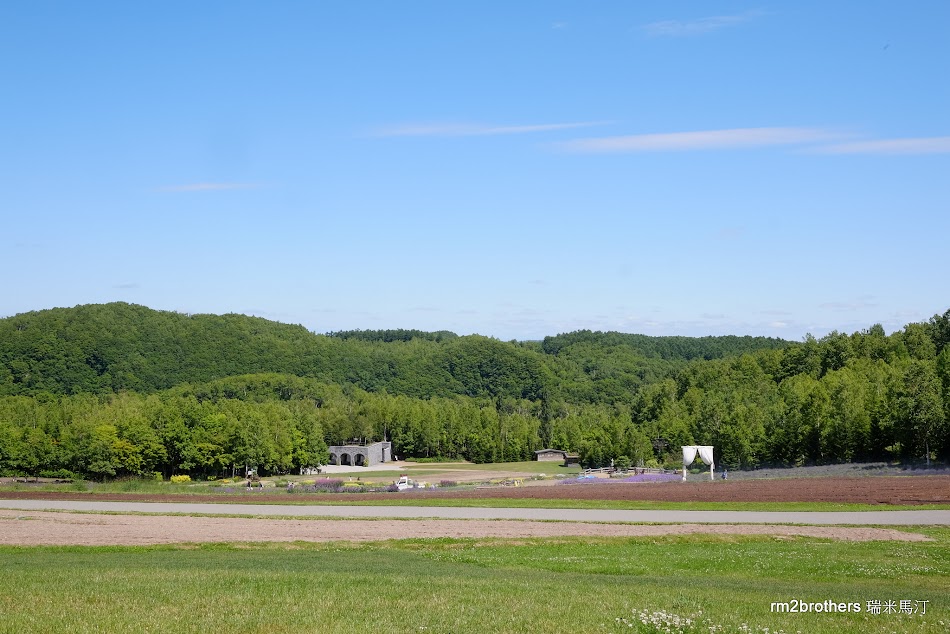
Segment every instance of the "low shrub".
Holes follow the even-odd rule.
[[[439,485],[437,485],[441,488],[452,487],[454,487],[458,485],[457,481],[449,480],[440,480]]]
[[[665,470],[670,470],[674,471],[682,469],[682,461],[668,460],[663,463],[662,468]]]
[[[40,477],[67,480],[72,480],[76,478],[76,475],[72,472],[66,469],[58,469],[60,470],[40,471]]]
[[[339,479],[322,478],[315,481],[308,489],[317,492],[340,492],[343,487],[343,480]]]
[[[175,475],[171,476],[170,481],[173,483],[182,483],[191,482],[191,477],[186,474],[184,475]]]
[[[441,457],[424,457],[420,458],[413,458],[409,460],[418,463],[438,463],[457,462],[460,460],[457,458]]]

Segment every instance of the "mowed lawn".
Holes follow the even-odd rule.
[[[697,626],[671,626],[670,632],[742,632],[879,632],[946,632],[950,625],[950,528],[920,529],[936,541],[919,543],[889,542],[854,543],[800,538],[722,537],[702,536],[632,539],[494,540],[408,540],[370,544],[308,544],[147,547],[0,548],[3,590],[0,594],[0,632],[116,632],[353,633],[547,633],[666,632],[641,623],[634,611],[666,612],[685,617],[702,612]],[[781,614],[770,611],[771,602],[852,602],[861,605],[859,614]],[[917,614],[866,614],[867,601],[894,602],[897,608],[902,600],[910,601]]]

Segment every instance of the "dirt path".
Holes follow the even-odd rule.
[[[227,542],[322,542],[339,540],[360,542],[412,538],[515,538],[580,536],[623,537],[694,534],[802,536],[857,541],[883,540],[928,541],[927,536],[892,529],[863,527],[846,527],[692,524],[646,525],[498,520],[373,520],[277,519],[85,514],[33,511],[0,510],[0,545],[146,545],[180,543]]]
[[[813,524],[872,523],[876,524],[925,523],[947,524],[946,511],[912,512],[894,511],[861,513],[859,519],[821,519],[822,513],[777,513],[764,520],[709,512],[669,511],[665,519],[652,519],[643,512],[573,511],[582,515],[555,515],[573,512],[541,509],[469,509],[465,512],[513,518],[515,512],[534,512],[523,519],[458,518],[431,519],[437,513],[448,513],[447,509],[426,508],[414,519],[285,519],[120,515],[92,513],[47,512],[28,506],[43,501],[80,500],[87,503],[105,502],[187,504],[214,502],[209,513],[225,512],[257,515],[280,509],[255,505],[308,501],[371,502],[376,499],[442,497],[450,499],[475,497],[490,498],[692,501],[793,502],[821,501],[911,505],[950,502],[950,475],[923,475],[891,477],[791,479],[669,483],[599,483],[459,491],[445,490],[382,494],[292,494],[276,490],[198,495],[54,493],[35,491],[0,491],[0,499],[17,500],[7,506],[21,505],[21,510],[0,510],[0,544],[31,545],[113,545],[209,542],[365,541],[430,537],[512,538],[578,536],[643,536],[693,533],[795,535],[852,540],[922,540],[924,536],[883,528],[823,526],[773,526],[766,522]],[[347,507],[341,513],[353,515],[361,508],[375,515],[385,508],[394,513],[410,513],[405,507]],[[297,506],[284,514],[329,513],[329,507]],[[900,521],[902,512],[913,515],[940,514],[939,521]],[[595,518],[605,521],[672,522],[664,525],[594,523]],[[758,525],[730,525],[722,522],[762,522]],[[243,504],[268,511],[240,511]]]

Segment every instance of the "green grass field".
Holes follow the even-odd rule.
[[[4,590],[0,595],[0,632],[150,632],[157,633],[226,632],[271,634],[283,632],[484,633],[552,633],[665,632],[639,622],[634,611],[671,612],[684,617],[699,613],[710,622],[690,627],[671,627],[670,632],[731,632],[835,632],[946,632],[950,623],[950,528],[922,529],[937,541],[922,543],[877,542],[851,543],[822,540],[700,536],[638,539],[488,540],[414,540],[358,545],[320,544],[83,548],[0,548]],[[771,602],[858,602],[861,614],[783,614],[770,612]],[[927,615],[866,614],[868,600],[895,601],[926,602]]]
[[[523,461],[521,462],[495,463],[424,463],[408,466],[405,472],[410,473],[418,473],[424,471],[430,471],[434,473],[449,471],[469,471],[489,473],[493,471],[514,471],[535,474],[545,474],[549,476],[557,474],[576,475],[581,472],[580,466],[564,467],[560,462],[544,461]]]

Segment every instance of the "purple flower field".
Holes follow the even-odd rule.
[[[607,479],[597,478],[590,476],[582,476],[577,478],[562,480],[559,484],[610,483],[636,483],[659,482],[671,482],[681,480],[681,475],[677,474],[667,474],[645,473],[644,474],[632,475],[625,478],[615,478]]]
[[[635,475],[629,477],[617,480],[620,482],[663,482],[680,481],[682,478],[681,474],[664,474],[647,473],[643,474]]]

